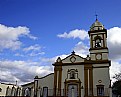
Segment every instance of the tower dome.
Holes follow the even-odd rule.
[[[103,27],[105,26],[101,24],[103,23],[100,23],[96,18],[96,21],[91,25],[90,30],[90,31],[101,30],[106,29]]]

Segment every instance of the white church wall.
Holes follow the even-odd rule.
[[[103,66],[101,67],[108,66],[109,66],[108,62],[107,64],[93,64],[93,67],[96,69],[100,69],[95,67],[99,67]]]
[[[94,53],[98,53],[100,52],[103,53],[101,52],[106,53],[109,51],[107,49],[103,50],[105,49],[97,50],[99,49],[95,50],[91,50],[90,52],[91,54]]]
[[[13,84],[0,83],[0,88],[2,89],[0,93],[0,96],[6,96],[6,92],[8,85],[10,90],[11,90],[9,94],[10,94],[11,97],[12,86],[13,87],[14,86],[16,90],[17,88],[19,87]]]
[[[1,93],[0,91],[0,96],[5,96],[6,94],[6,90],[8,86],[4,85],[0,83]]]
[[[54,83],[54,74],[50,74],[46,76],[39,79],[38,80],[38,87],[43,88],[44,87],[48,87],[48,89],[53,89]]]
[[[94,95],[97,95],[97,92],[96,87],[97,89],[96,85],[104,85],[105,90],[108,91],[108,90],[110,83],[109,70],[109,68],[93,68],[93,83],[94,91]]]
[[[95,55],[96,54],[92,54],[90,55],[91,59],[92,60],[96,60]]]
[[[25,96],[28,94],[26,93],[25,93],[27,89],[31,89],[29,92],[30,97],[33,97],[34,95],[34,82],[32,82],[27,84],[26,84],[22,86],[22,93],[23,91],[22,95]]]
[[[67,73],[69,69],[77,69],[78,71],[78,77],[81,81],[82,82],[81,85],[84,86],[84,65],[72,65],[68,66],[62,66],[62,84],[61,88],[64,89],[64,84],[65,80],[67,77]]]
[[[38,80],[38,88],[42,91],[40,91],[42,96],[43,93],[43,88],[46,87],[48,88],[48,96],[52,96],[53,95],[53,91],[54,81],[54,73],[52,73],[48,75],[39,79]]]
[[[108,60],[108,54],[106,53],[102,53],[102,60]]]

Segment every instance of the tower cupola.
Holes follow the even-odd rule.
[[[106,29],[103,27],[105,26],[101,24],[103,23],[100,23],[96,18],[96,21],[91,25],[90,30],[90,31],[101,30]]]

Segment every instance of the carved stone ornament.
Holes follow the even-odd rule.
[[[57,58],[56,62],[61,62],[61,58],[59,56],[58,59]]]
[[[99,83],[102,83],[102,80],[98,80]]]
[[[76,59],[73,55],[70,59],[70,60],[73,64],[76,60]]]
[[[96,57],[97,60],[101,60],[102,57],[101,54],[97,54]]]

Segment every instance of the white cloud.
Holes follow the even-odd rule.
[[[12,72],[6,70],[5,72],[5,68],[3,72],[3,70],[1,70],[1,74],[0,75],[1,79],[7,81],[8,82],[12,82],[19,81],[20,83],[20,79],[19,79],[15,76],[12,75]]]
[[[14,50],[19,49],[22,43],[23,42],[21,42],[17,40],[13,41],[15,40],[1,40],[0,38],[0,50],[2,51],[4,49],[9,49]]]
[[[30,51],[39,51],[41,48],[41,46],[37,44],[33,45],[32,45],[28,47],[23,49],[23,51],[27,52]]]
[[[13,55],[16,56],[25,57],[25,55],[23,54],[17,53]]]
[[[107,36],[108,40],[107,38],[108,42],[109,52],[109,56],[112,60],[116,59],[114,60],[120,60],[121,58],[121,51],[120,53],[121,47],[121,28],[119,27],[114,27],[109,29],[108,30],[108,38]]]
[[[32,36],[30,33],[29,28],[20,26],[16,27],[10,27],[0,24],[0,50],[6,49],[10,49],[14,50],[19,49],[22,43],[19,39],[21,37],[26,36],[32,39],[37,39],[37,37]]]
[[[32,56],[44,55],[46,53],[44,52],[31,52],[31,53],[27,55]]]
[[[63,59],[69,55],[63,54],[63,55],[59,55],[51,58],[40,58],[41,62],[45,63],[46,64],[51,64],[55,62],[56,62],[56,61],[59,56],[62,60]]]
[[[113,44],[118,44],[116,43],[121,44],[121,28],[119,27],[112,27],[114,28],[110,28],[108,31],[108,41],[112,43]]]
[[[33,56],[44,55],[46,53],[41,51],[42,47],[38,44],[36,44],[34,45],[28,46],[30,47],[23,48],[24,53],[26,53],[26,55],[33,57]],[[23,54],[16,54],[19,56],[20,55],[21,56]]]
[[[27,36],[31,39],[35,40],[38,39],[38,38],[30,34],[27,34]]]
[[[112,83],[116,81],[117,80],[112,78],[116,75],[114,74],[119,74],[117,73],[121,72],[121,63],[118,61],[113,61],[112,59],[111,64],[110,71],[110,75],[112,82]]]
[[[80,42],[77,43],[74,48],[74,51],[82,57],[86,57],[89,53],[89,47],[87,45],[80,41]]]
[[[87,31],[83,30],[76,29],[69,32],[70,33],[65,32],[62,34],[58,34],[57,36],[61,38],[75,38],[73,39],[77,38],[81,38],[79,39],[83,40],[88,38],[88,34]]]
[[[53,72],[53,67],[51,66],[44,66],[40,64],[42,63],[38,62],[26,61],[21,61],[13,60],[15,61],[9,60],[1,60],[0,62],[1,74],[0,72],[1,80],[4,81],[15,82],[16,80],[20,82],[25,82],[32,81],[33,79],[36,75],[43,76],[52,72]]]

